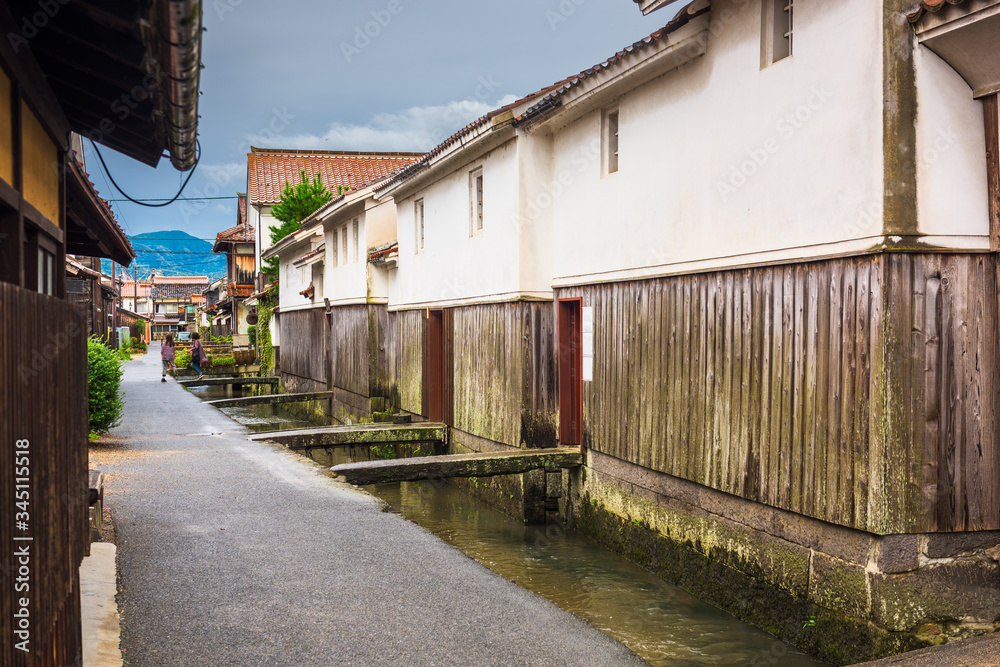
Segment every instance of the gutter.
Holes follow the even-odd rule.
[[[198,0],[163,0],[158,3],[159,13],[158,19],[161,58],[159,62],[167,64],[166,85],[161,88],[166,94],[161,106],[166,133],[166,141],[173,167],[181,171],[191,170],[196,163],[196,151],[198,116],[198,102],[201,59],[202,3]],[[161,78],[163,71],[156,73]]]

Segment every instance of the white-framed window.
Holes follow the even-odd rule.
[[[354,262],[356,263],[360,260],[360,255],[359,222],[359,218],[355,217],[353,221],[354,256]]]
[[[338,245],[338,230],[333,230],[332,245],[332,266],[336,267],[340,264],[339,260]]]
[[[602,132],[603,174],[606,175],[614,173],[618,171],[619,152],[619,122],[620,116],[618,108],[605,110],[603,115]]]
[[[470,236],[477,234],[482,232],[484,227],[484,192],[483,169],[480,167],[471,172],[469,181],[470,187]]]
[[[423,252],[424,248],[424,198],[416,200],[414,207],[415,233],[415,252],[419,253]]]
[[[350,261],[348,246],[348,228],[346,224],[342,229],[342,234],[341,232],[342,240],[343,258],[343,262],[345,265],[351,262]]]
[[[762,4],[761,65],[762,69],[791,56],[793,45],[793,22],[794,0],[764,0]]]

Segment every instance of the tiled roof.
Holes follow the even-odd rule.
[[[154,300],[159,299],[181,299],[191,297],[196,294],[200,296],[200,294],[205,285],[204,283],[172,284],[163,284],[155,283],[152,288],[152,297]]]
[[[228,297],[248,298],[254,290],[254,285],[240,285],[230,282],[226,288]]]
[[[252,148],[248,156],[248,194],[250,202],[270,204],[280,201],[281,193],[286,183],[296,185],[301,182],[301,172],[305,171],[307,177],[312,178],[319,174],[323,185],[336,196],[338,186],[355,189],[381,179],[409,165],[421,157],[422,153],[317,151]]]
[[[548,94],[525,112],[518,120],[541,113],[560,104],[560,98],[574,88],[580,85],[587,79],[610,69],[633,55],[662,40],[694,19],[710,11],[709,3],[704,0],[696,0],[683,7],[667,25],[618,52],[608,59],[557,84],[557,88]]]
[[[204,286],[209,284],[209,280],[207,276],[165,276],[157,275],[150,280],[156,284],[199,284]]]
[[[911,23],[916,23],[928,12],[937,12],[947,5],[956,5],[961,4],[965,0],[922,0],[916,11],[908,15],[908,18]]]
[[[707,0],[695,0],[683,8],[666,26],[617,53],[607,60],[587,70],[557,82],[489,113],[474,121],[457,132],[429,152],[420,160],[400,171],[385,183],[375,189],[382,193],[391,185],[403,181],[421,169],[427,167],[431,160],[455,143],[488,123],[494,118],[536,99],[539,101],[515,120],[521,120],[528,116],[559,105],[558,98],[581,83],[585,79],[609,68],[628,57],[635,52],[661,40],[693,19],[710,11],[710,7]]]

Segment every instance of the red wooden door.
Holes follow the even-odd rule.
[[[558,352],[559,378],[560,442],[564,445],[582,445],[582,351],[581,298],[558,300],[558,326],[559,348]]]
[[[427,416],[430,421],[439,422],[444,421],[444,365],[445,357],[444,342],[443,310],[429,310],[428,317],[428,364],[427,368],[428,376],[427,388],[428,388]]]

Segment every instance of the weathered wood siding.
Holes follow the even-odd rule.
[[[389,395],[393,400],[393,404],[403,410],[416,414],[423,414],[425,409],[423,402],[423,386],[424,376],[423,365],[426,330],[426,310],[408,310],[388,313],[388,322],[386,346],[390,379]]]
[[[279,321],[281,348],[280,368],[281,372],[322,383],[327,381],[327,328],[324,309],[313,309],[281,312]]]
[[[0,561],[0,613],[0,665],[77,665],[81,654],[79,587],[78,569],[87,544],[87,361],[85,316],[76,305],[0,282],[0,440],[0,493],[4,499],[0,506],[0,540],[5,546]],[[15,648],[16,600],[28,597],[31,635],[28,654]],[[15,477],[30,478],[27,531],[15,528],[15,513],[25,510],[15,505]],[[16,593],[12,582],[20,564],[14,558],[15,549],[27,546],[30,551],[29,591]],[[15,453],[28,453],[28,471],[16,470]],[[15,447],[18,440],[28,440],[27,450]],[[32,536],[32,541],[14,541],[22,536]]]
[[[331,361],[333,372],[333,385],[362,396],[369,396],[369,314],[367,305],[335,307],[332,311],[331,344]]]
[[[469,306],[451,309],[453,325],[453,392],[454,426],[471,434],[512,446],[545,447],[555,445],[556,408],[552,303],[515,302]]]
[[[996,363],[996,261],[991,255],[883,255],[560,289],[557,297],[583,296],[585,306],[594,306],[594,379],[583,384],[584,444],[600,452],[739,496],[847,526],[879,533],[1000,528],[998,461],[994,401],[998,387]]]

